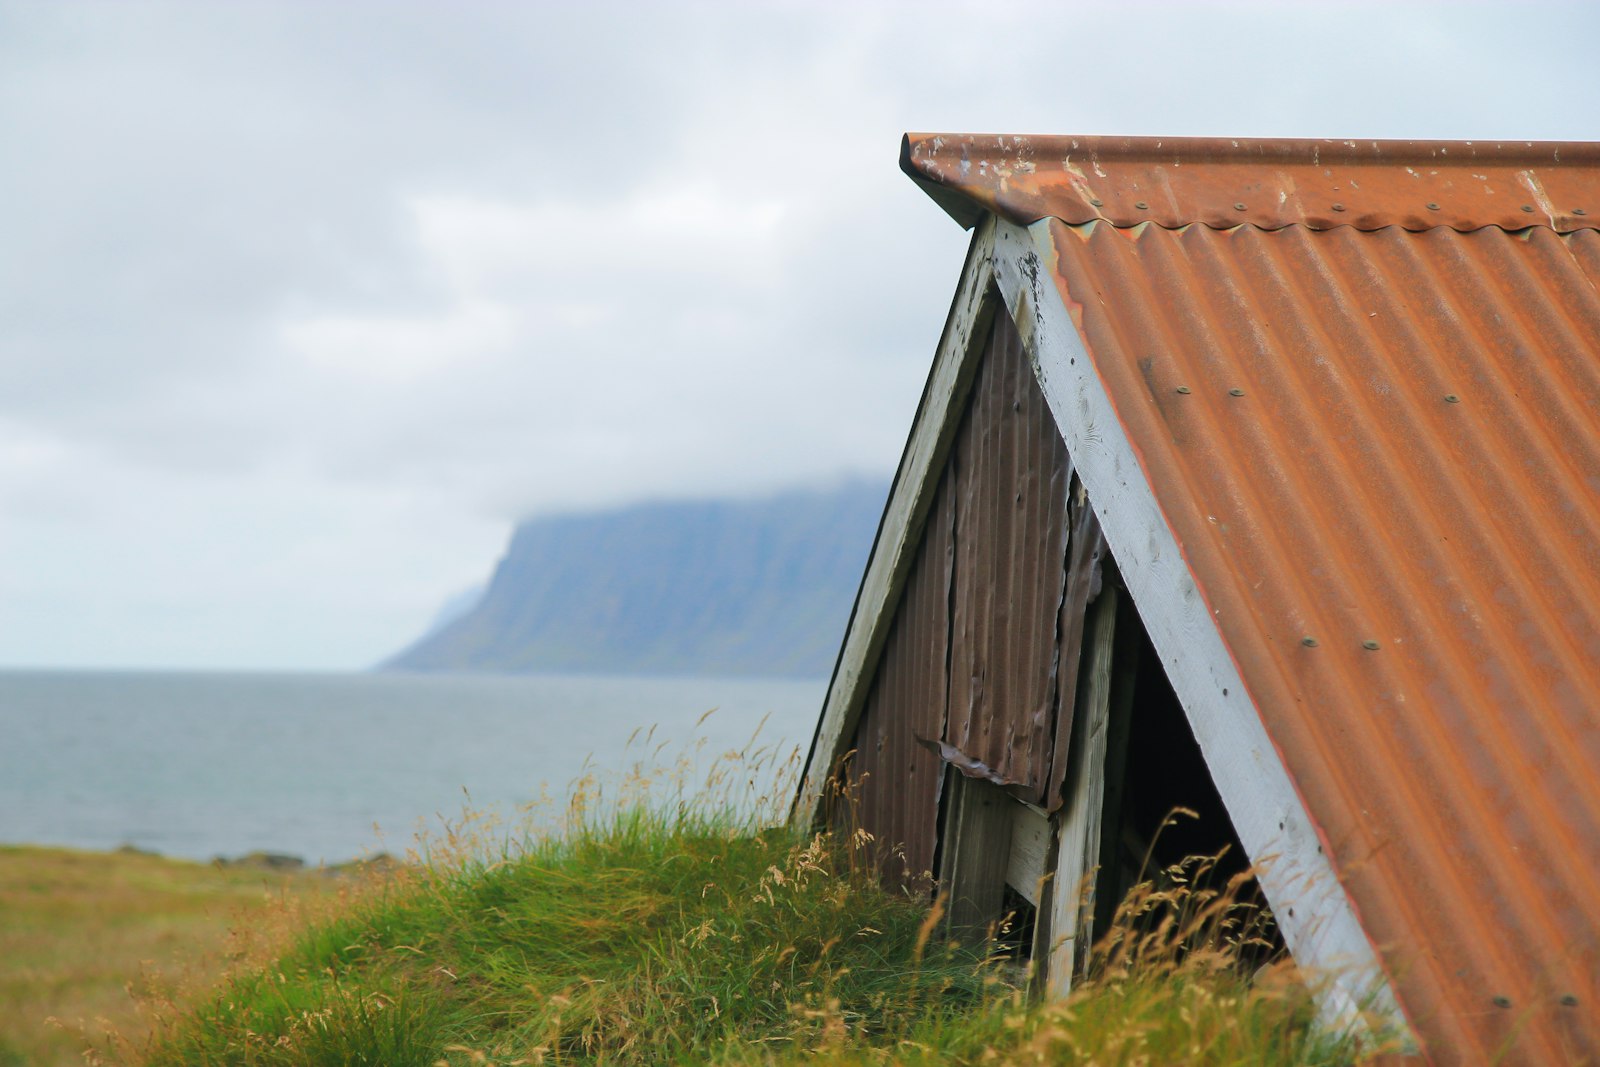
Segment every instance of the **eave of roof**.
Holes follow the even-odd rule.
[[[1367,140],[1140,138],[910,133],[902,141],[901,168],[967,229],[987,211],[1023,226],[1048,216],[1074,225],[1101,219],[1123,228],[1149,222],[1171,229],[1196,224],[1222,229],[1247,224],[1270,230],[1296,224],[1319,230],[1347,225],[1366,231],[1396,226],[1415,231],[1446,227],[1465,232],[1493,225],[1510,231],[1541,224],[1562,232],[1600,227],[1600,205],[1595,178],[1600,169],[1600,144],[1588,142],[1470,142]]]

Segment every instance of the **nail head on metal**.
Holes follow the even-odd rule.
[[[1176,393],[1185,395],[1190,394],[1191,390],[1188,386],[1178,386],[1175,391]]]
[[[1301,638],[1301,644],[1306,647],[1318,647],[1318,641],[1314,636],[1306,635]]]
[[[1092,206],[1099,207],[1103,206],[1103,201],[1098,198],[1091,198],[1090,202]]]
[[[1572,1007],[1577,1006],[1578,1002],[1578,998],[1574,995],[1570,994],[1566,994],[1560,998],[1560,1002],[1563,1006]]]
[[[1332,206],[1332,210],[1336,212],[1341,212],[1345,211],[1345,206],[1341,203],[1333,203]]]
[[[1240,397],[1245,395],[1243,388],[1233,388],[1229,390],[1229,396]]]
[[[1246,205],[1241,202],[1236,202],[1233,206],[1236,211],[1246,211]]]
[[[1145,210],[1148,208],[1148,204],[1144,201],[1136,201],[1134,206],[1140,210]]]
[[[1367,639],[1362,642],[1362,647],[1367,650],[1377,650],[1381,647],[1377,640]]]
[[[1502,1008],[1509,1008],[1513,1005],[1510,998],[1502,995],[1498,995],[1492,998],[1495,1006]]]
[[[1430,202],[1425,206],[1429,209],[1427,210],[1436,211],[1440,210],[1440,205],[1435,202]]]
[[[1533,213],[1534,209],[1532,205],[1521,205],[1521,211],[1525,213]]]
[[[1583,216],[1587,214],[1586,209],[1582,208],[1575,208],[1572,210],[1572,214],[1580,216]]]
[[[1452,394],[1446,394],[1443,399],[1448,403],[1454,404],[1460,402],[1459,395],[1451,393]]]

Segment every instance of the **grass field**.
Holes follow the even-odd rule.
[[[146,1023],[133,994],[143,995],[151,1005],[185,989],[210,986],[224,973],[229,951],[239,951],[242,942],[229,940],[229,926],[288,914],[282,896],[323,898],[331,892],[327,878],[313,874],[288,876],[241,868],[222,868],[130,852],[93,853],[56,849],[0,846],[0,1067],[82,1065],[87,1034],[98,1043],[108,1025],[136,1037]]]
[[[857,862],[853,843],[753,828],[741,820],[634,807],[587,820],[577,831],[494,852],[447,850],[296,933],[265,966],[242,969],[219,991],[170,1023],[134,1059],[148,1067],[370,1065],[692,1064],[1348,1064],[1358,1050],[1313,1028],[1310,998],[1296,982],[1254,980],[1239,962],[1237,912],[1226,898],[1196,885],[1146,886],[1120,926],[1121,938],[1068,1000],[1042,1005],[1024,994],[1028,970],[987,942],[950,941],[936,907],[884,891]]]
[[[953,939],[938,904],[883,890],[862,858],[872,842],[764,828],[778,807],[688,788],[682,770],[610,787],[578,788],[562,831],[526,834],[468,820],[409,864],[357,878],[269,875],[134,855],[0,848],[0,1065],[83,1063],[84,1031],[94,1049],[88,1062],[148,1067],[453,1067],[471,1064],[969,1065],[1094,1064],[1338,1065],[1361,1061],[1356,1045],[1315,1029],[1310,996],[1298,981],[1254,975],[1241,952],[1252,918],[1192,865],[1137,888],[1070,998],[1045,1004],[1027,994],[1030,970],[991,939]],[[722,779],[735,786],[757,779],[743,770]],[[66,1031],[46,1026],[49,1015],[70,1023]]]

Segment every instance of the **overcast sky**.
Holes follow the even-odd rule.
[[[1600,139],[1599,6],[1072,4],[1039,5],[599,4],[0,3],[0,666],[339,669],[364,667],[414,638],[446,597],[485,578],[518,517],[660,497],[756,492],[862,473],[887,478],[897,460],[958,272],[967,236],[896,170],[902,131],[1444,138]]]

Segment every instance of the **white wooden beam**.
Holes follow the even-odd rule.
[[[1112,682],[1112,662],[1118,592],[1108,581],[1088,610],[1090,616],[1084,629],[1087,656],[1083,661],[1082,699],[1075,702],[1065,788],[1067,797],[1059,816],[1056,876],[1053,883],[1050,905],[1050,949],[1046,969],[1046,989],[1051,996],[1066,996],[1093,939],[1093,882],[1101,852],[1101,829],[1104,795],[1106,750]]]
[[[1045,897],[1051,850],[1052,821],[1043,809],[1010,797],[1010,847],[1005,878],[1006,883],[1037,909]]]

